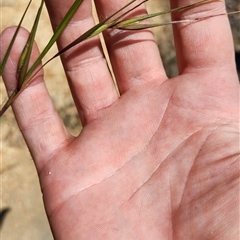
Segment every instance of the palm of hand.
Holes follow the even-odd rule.
[[[237,105],[234,99],[237,95],[229,94],[225,91],[221,97],[220,89],[215,94],[208,85],[216,81],[212,76],[201,78],[201,84],[196,80],[192,82],[193,75],[187,75],[182,79],[177,78],[156,86],[149,84],[127,92],[114,104],[101,112],[100,116],[85,127],[79,137],[63,148],[48,163],[41,172],[43,191],[50,219],[59,219],[54,227],[68,229],[66,236],[77,237],[83,233],[90,239],[100,238],[111,239],[130,239],[133,235],[139,239],[166,239],[172,235],[177,239],[184,236],[186,240],[193,238],[205,239],[222,233],[218,223],[223,223],[227,213],[231,219],[236,219],[236,211],[230,210],[226,204],[227,196],[237,190],[237,145],[231,148],[232,156],[223,154],[229,152],[229,145],[223,144],[225,138],[237,142],[238,137],[237,128],[234,123],[237,109]],[[218,101],[223,96],[226,101]]]

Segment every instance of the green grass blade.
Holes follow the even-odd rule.
[[[135,24],[145,20],[149,19],[162,15],[175,12],[184,10],[198,6],[209,2],[211,2],[214,0],[203,0],[198,2],[184,6],[176,8],[161,12],[150,14],[133,18],[115,23],[116,24],[111,27],[114,28],[130,30],[134,30],[134,27],[136,27],[135,30],[144,29],[140,27],[138,27]],[[146,24],[144,28],[146,28],[147,28],[147,26]]]
[[[136,29],[136,30],[149,28],[155,26],[155,27],[160,25],[158,24],[152,24],[148,26],[146,25],[136,26],[138,25],[131,25],[138,22],[155,17],[161,15],[174,12],[183,10],[197,6],[208,2],[213,1],[214,0],[204,0],[188,5],[168,10],[168,11],[161,12],[144,16],[137,17],[127,20],[122,21],[119,19],[121,19],[130,12],[145,2],[149,0],[145,0],[140,3],[124,13],[119,17],[113,20],[112,22],[108,23],[107,22],[116,15],[120,12],[122,11],[136,1],[137,0],[133,0],[113,14],[90,29],[78,38],[61,50],[50,59],[47,62],[47,63],[54,59],[81,42],[87,39],[97,35],[102,32],[108,28],[113,28],[126,29],[131,30]]]
[[[33,0],[30,0],[21,18],[19,23],[11,40],[5,55],[1,64],[0,65],[0,76],[2,76],[2,73],[8,58],[11,50],[16,38],[23,21],[27,12],[32,1]]]
[[[240,12],[240,11],[233,11],[231,12],[227,12],[214,15],[207,16],[193,19],[185,19],[173,21],[161,23],[145,24],[139,23],[135,23],[127,25],[121,28],[122,27],[118,27],[118,29],[129,30],[138,30],[152,28],[162,26],[177,24],[182,23],[190,23],[204,20],[210,18],[222,16],[227,15],[239,14]]]
[[[37,59],[27,73],[25,77],[25,81],[29,78],[36,68],[40,63],[44,57],[56,41],[67,25],[81,4],[82,4],[83,0],[76,0],[71,7],[64,17],[62,21],[54,33],[52,37],[46,46]],[[24,84],[25,85],[27,83],[24,83]]]
[[[43,8],[44,0],[42,0],[36,16],[34,23],[27,41],[20,57],[18,65],[17,74],[18,86],[17,88],[19,91],[23,83],[28,69],[34,41],[41,14]]]
[[[132,1],[125,5],[120,9],[111,15],[107,18],[100,22],[90,29],[83,34],[78,38],[61,50],[50,59],[46,62],[46,64],[55,58],[59,56],[76,45],[84,41],[85,40],[95,36],[99,34],[108,28],[115,23],[115,21],[119,20],[119,19],[122,15],[115,20],[109,23],[107,23],[109,20],[122,11],[133,3],[137,1],[136,0],[132,0]],[[146,0],[143,2],[148,1]]]
[[[161,23],[144,24],[140,23],[135,23],[128,25],[124,27],[118,27],[118,29],[127,30],[141,30],[157,27],[163,26],[176,24],[181,23],[188,23],[192,22],[199,21],[199,19],[194,19],[190,20],[187,19],[183,20],[173,21]]]

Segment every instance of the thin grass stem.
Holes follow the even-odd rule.
[[[10,53],[13,45],[14,43],[21,26],[24,19],[29,8],[31,4],[32,0],[30,0],[23,14],[17,27],[11,40],[7,50],[4,56],[1,64],[0,65],[0,76],[2,76],[2,73],[5,66]]]
[[[134,28],[130,28],[126,27],[129,26],[133,24],[141,22],[145,20],[154,18],[158,16],[167,14],[175,12],[184,10],[208,3],[213,1],[215,0],[204,0],[191,4],[185,6],[172,9],[164,11],[146,15],[133,18],[122,21],[117,22],[112,26],[113,28],[126,29],[130,29],[132,30]],[[140,29],[141,28],[136,28],[136,30]]]

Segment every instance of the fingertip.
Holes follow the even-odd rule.
[[[26,43],[29,36],[29,31],[24,28],[21,27],[16,34],[17,29],[18,28],[13,26],[5,29],[3,31],[0,35],[0,45],[1,43],[0,60],[1,64],[4,59],[12,40],[14,36],[15,33],[16,37],[13,43],[6,61],[6,63],[4,66],[2,74],[6,88],[7,88],[8,93],[10,93],[15,90],[15,89],[17,85],[17,77],[16,79],[18,64],[19,60],[23,49]],[[30,67],[39,55],[39,51],[36,43],[34,42],[30,60],[29,65]],[[38,77],[44,73],[41,70],[38,75]]]

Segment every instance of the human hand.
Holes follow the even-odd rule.
[[[13,109],[20,128],[35,162],[39,176],[46,210],[55,239],[215,239],[237,239],[238,233],[239,149],[238,143],[239,139],[239,85],[234,62],[234,55],[230,29],[226,15],[189,24],[180,24],[174,27],[176,49],[180,75],[172,79],[167,78],[161,62],[156,44],[150,31],[125,32],[116,30],[106,33],[105,38],[121,95],[119,98],[111,78],[97,38],[80,45],[62,56],[62,60],[83,126],[81,134],[76,138],[68,133],[54,108],[43,81],[42,73],[38,74],[34,80],[21,94],[13,104]],[[93,25],[91,14],[91,1],[85,1],[61,37],[58,43],[61,49],[87,29]],[[4,73],[4,77],[8,91],[15,89],[16,82],[14,70],[23,44],[27,37],[26,31],[22,30],[14,47]],[[180,13],[177,17],[193,18],[200,15],[211,15],[224,11],[224,3],[219,1]],[[57,26],[62,17],[73,1],[47,0],[47,4],[53,26]],[[96,3],[100,16],[108,16],[129,1],[108,1],[98,0]],[[6,48],[12,33],[12,28],[1,34],[2,49]],[[173,6],[191,3],[190,1],[172,1]],[[36,46],[32,58],[38,55]]]

